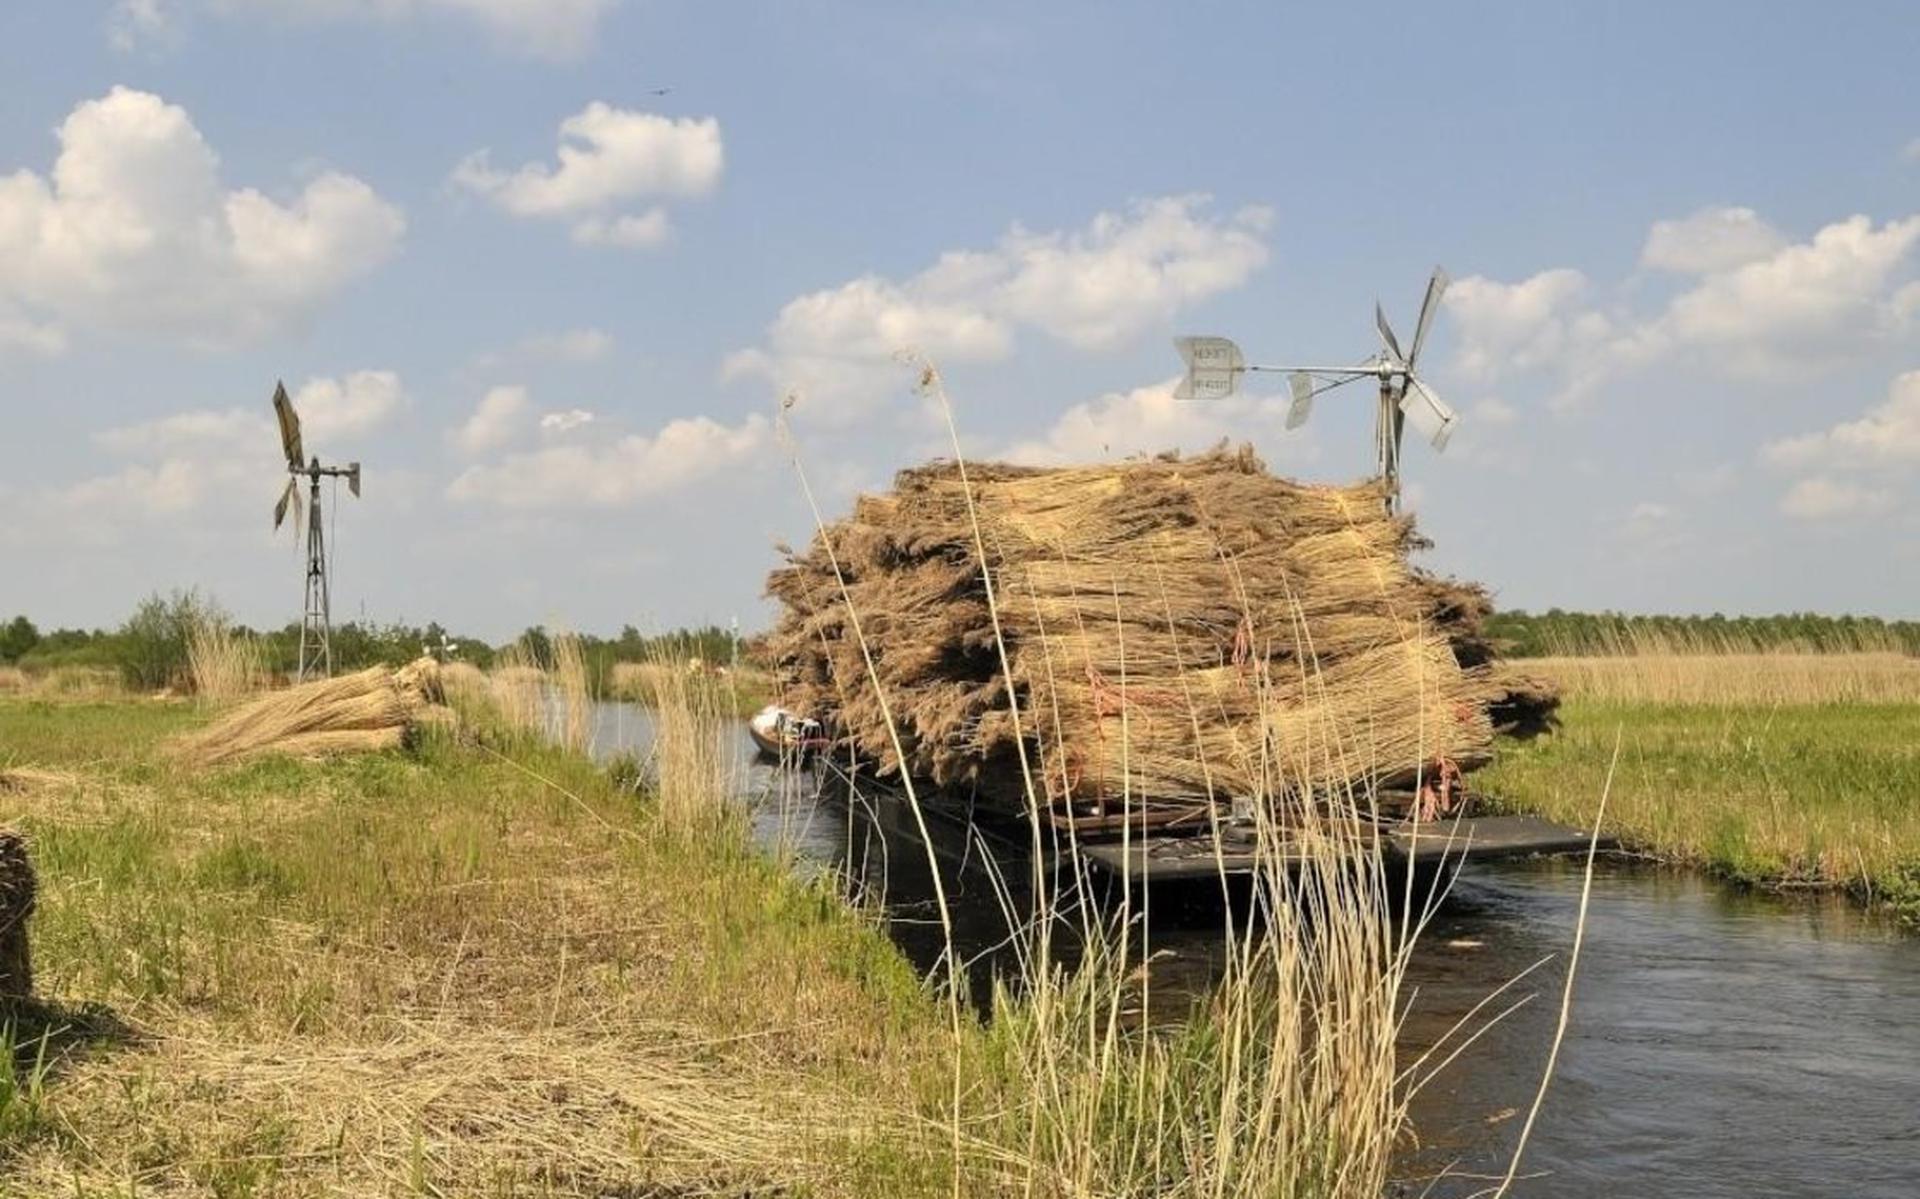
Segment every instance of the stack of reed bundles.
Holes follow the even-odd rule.
[[[0,1014],[9,1014],[20,1002],[32,998],[33,980],[28,925],[35,908],[36,880],[24,836],[15,829],[0,827]]]
[[[1307,486],[1271,475],[1248,448],[1063,470],[970,464],[971,510],[958,468],[942,461],[899,473],[891,493],[860,497],[852,511],[771,575],[767,587],[784,612],[760,649],[775,665],[788,706],[826,721],[839,739],[885,775],[901,771],[827,551],[830,540],[901,738],[907,773],[1017,809],[1027,802],[1019,755],[1024,742],[1039,801],[1059,816],[1103,816],[1122,801],[1167,820],[1222,802],[1395,785],[1485,763],[1492,738],[1489,708],[1503,698],[1482,624],[1490,607],[1480,589],[1415,572],[1406,558],[1420,544],[1409,519],[1388,515],[1381,485]],[[1006,692],[974,532],[975,513],[997,600],[1018,710]]]
[[[301,684],[245,704],[207,728],[182,739],[173,747],[178,755],[202,766],[269,752],[308,757],[381,750],[400,746],[417,725],[449,719],[438,664],[428,657],[398,669],[378,666],[343,676]]]

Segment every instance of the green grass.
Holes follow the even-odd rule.
[[[1871,901],[1888,903],[1909,920],[1920,920],[1920,704],[1681,705],[1571,699],[1564,707],[1562,730],[1534,743],[1502,743],[1496,764],[1475,781],[1510,809],[1536,812],[1577,826],[1590,822],[1618,738],[1621,753],[1606,817],[1609,830],[1645,850],[1759,885],[1843,887]]]
[[[441,737],[417,749],[313,764],[273,757],[201,774],[173,765],[160,743],[204,717],[187,705],[0,703],[0,763],[66,772],[71,778],[0,796],[0,817],[28,831],[42,891],[31,934],[50,1027],[105,1016],[129,1035],[72,1044],[36,1065],[34,1045],[0,1043],[17,1065],[0,1079],[0,1193],[290,1195],[328,1193],[529,1194],[678,1193],[675,1187],[818,1194],[870,1194],[926,1169],[927,1154],[879,1146],[877,1129],[897,1122],[917,1145],[919,1074],[944,1052],[942,1010],[880,929],[822,886],[801,881],[732,837],[695,842],[663,835],[649,805],[577,756],[520,744],[509,758]]]

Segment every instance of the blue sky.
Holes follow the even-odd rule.
[[[1297,434],[1266,392],[1211,406],[1171,401],[1175,333],[1223,332],[1261,361],[1354,360],[1374,351],[1374,297],[1405,331],[1435,261],[1456,277],[1427,354],[1430,380],[1463,416],[1446,454],[1408,447],[1409,494],[1442,569],[1487,581],[1508,605],[1679,611],[1816,609],[1920,617],[1920,247],[1920,111],[1910,82],[1920,31],[1905,5],[1694,5],[1315,7],[1227,4],[726,5],[614,0],[21,0],[0,16],[0,607],[51,624],[113,623],[146,591],[198,584],[257,625],[297,616],[299,568],[292,542],[267,530],[280,480],[266,402],[278,377],[298,394],[314,450],[366,462],[366,495],[337,509],[336,614],[444,622],[497,638],[541,620],[593,629],[765,618],[758,587],[780,541],[811,527],[773,417],[791,389],[793,441],[830,509],[946,444],[894,350],[919,349],[943,367],[968,452],[1057,462],[1251,439],[1277,470],[1341,480],[1367,469],[1366,404],[1328,400]]]

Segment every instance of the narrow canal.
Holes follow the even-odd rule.
[[[1571,1024],[1544,1108],[1527,1149],[1519,1193],[1596,1199],[1632,1195],[1721,1197],[1792,1196],[1904,1199],[1920,1194],[1920,942],[1834,898],[1786,899],[1754,894],[1680,872],[1607,860],[1597,869]],[[1493,1028],[1415,1097],[1412,1119],[1420,1142],[1401,1157],[1402,1193],[1447,1199],[1475,1194],[1504,1172],[1550,1048],[1582,884],[1578,861],[1545,860],[1472,866],[1460,874],[1416,950],[1408,985],[1401,1059],[1416,1057],[1490,991],[1551,956],[1515,989],[1532,1000]],[[925,967],[942,953],[926,858],[898,801],[880,792],[848,803],[843,790],[755,765],[742,725],[738,737],[744,792],[761,843],[791,854],[801,868],[830,868],[886,897],[894,939]],[[975,846],[955,824],[934,830],[963,953],[987,963],[1008,930]],[[1154,920],[1155,986],[1200,989],[1212,975],[1221,924],[1201,907]],[[608,703],[598,713],[595,753],[645,752],[652,732],[644,709]],[[1025,868],[1013,843],[996,847],[999,865],[1017,879]]]

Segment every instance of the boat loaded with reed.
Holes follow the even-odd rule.
[[[825,724],[833,746],[883,777],[904,774],[1007,814],[1036,810],[1054,827],[1091,841],[1096,862],[1179,872],[1183,848],[1206,845],[1202,869],[1218,868],[1213,832],[1265,816],[1284,822],[1314,806],[1361,807],[1388,849],[1416,823],[1472,813],[1466,776],[1489,761],[1495,730],[1540,730],[1552,721],[1554,690],[1501,664],[1483,626],[1492,606],[1483,588],[1420,571],[1408,559],[1423,544],[1410,517],[1389,512],[1386,483],[1312,486],[1274,476],[1247,447],[1202,455],[1058,469],[939,462],[900,472],[890,493],[860,497],[850,517],[828,525],[768,581],[784,612],[763,646],[782,678],[782,703]],[[1507,821],[1462,829],[1486,854],[1585,844],[1567,829]],[[1156,835],[1121,852],[1098,842],[1125,832]]]

